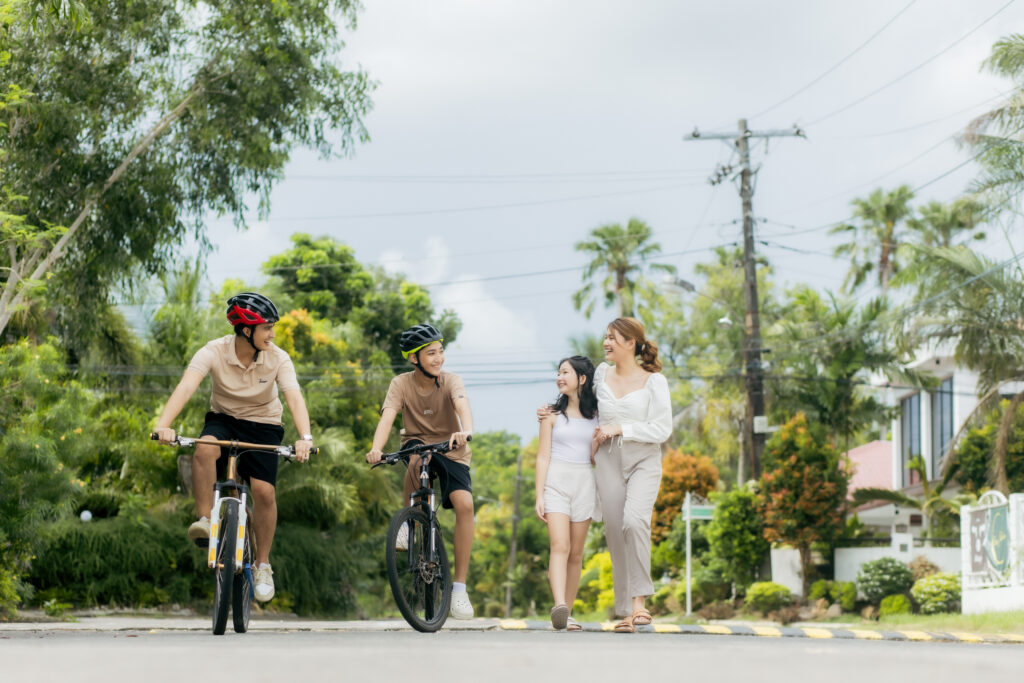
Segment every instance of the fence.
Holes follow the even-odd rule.
[[[990,491],[983,495],[977,505],[961,507],[961,544],[964,550],[961,561],[962,609],[964,614],[1024,609],[1024,494],[1012,494],[1008,499],[998,492]]]

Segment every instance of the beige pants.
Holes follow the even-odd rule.
[[[607,543],[612,561],[616,617],[624,617],[632,614],[632,597],[653,595],[654,589],[650,573],[651,557],[651,519],[661,480],[661,450],[659,444],[640,443],[613,438],[606,443],[597,451],[595,476]]]

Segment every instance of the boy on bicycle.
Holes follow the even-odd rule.
[[[433,325],[421,324],[405,330],[399,338],[403,356],[413,364],[414,370],[393,377],[381,410],[381,417],[376,428],[371,449],[366,455],[367,462],[373,464],[380,461],[396,416],[401,413],[403,418],[402,447],[448,440],[453,449],[448,454],[432,457],[429,464],[431,475],[440,479],[443,508],[454,509],[456,517],[454,540],[454,578],[452,591],[451,616],[457,619],[472,619],[474,612],[465,587],[474,532],[474,510],[470,472],[471,451],[466,443],[473,430],[473,420],[463,381],[458,375],[442,371],[444,360],[443,336]],[[408,499],[412,492],[419,460],[418,456],[412,456],[404,483],[404,498]],[[403,526],[396,544],[399,550],[408,548],[408,528]]]
[[[296,458],[300,463],[308,460],[312,439],[309,416],[289,354],[273,344],[274,326],[280,316],[272,301],[261,294],[245,292],[228,299],[227,318],[236,333],[209,342],[195,354],[163,410],[155,430],[162,443],[172,443],[176,433],[170,426],[208,373],[212,379],[211,402],[199,440],[230,440],[280,446],[284,433],[281,417],[283,410],[278,391],[283,394],[300,436],[295,443]],[[244,479],[249,479],[254,503],[253,528],[256,536],[257,554],[253,575],[255,599],[265,603],[274,597],[274,585],[269,557],[277,520],[275,489],[278,465],[276,453],[253,451],[238,460],[238,473]],[[224,460],[219,446],[197,443],[192,466],[193,490],[199,519],[188,528],[188,538],[198,544],[209,538],[214,483]]]

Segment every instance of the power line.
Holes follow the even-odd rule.
[[[1010,94],[1016,90],[1016,88],[1012,88],[998,94],[952,113],[941,117],[894,129],[883,132],[864,134],[832,136],[828,136],[824,139],[866,139],[883,137],[905,133],[922,128],[954,118],[973,110],[981,106],[989,104]]]
[[[657,180],[665,180],[682,176],[703,176],[704,169],[664,169],[650,171],[535,173],[509,174],[462,174],[442,175],[386,174],[287,174],[286,180],[302,181],[347,182],[397,184],[505,184],[554,183],[561,182],[570,183],[631,182]]]
[[[916,0],[911,0],[874,33],[851,52],[841,59],[828,69],[788,96],[765,109],[752,115],[751,118],[756,118],[770,112],[801,94],[825,78],[858,53],[882,33],[912,6],[915,4]]]
[[[911,75],[947,52],[988,23],[1015,2],[1017,0],[1010,0],[976,26],[930,57],[917,65],[881,86],[839,108],[811,121],[807,125],[812,126],[829,119],[854,107]]]

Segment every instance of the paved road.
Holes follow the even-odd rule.
[[[265,623],[248,634],[214,637],[200,630],[88,630],[83,623],[68,631],[64,627],[0,628],[0,682],[34,683],[38,681],[178,683],[196,677],[253,681],[345,680],[408,681],[418,667],[426,667],[427,674],[416,677],[429,683],[470,681],[534,683],[553,680],[602,681],[730,681],[746,679],[764,683],[801,680],[870,682],[906,680],[939,683],[1017,675],[1024,650],[1018,645],[832,640],[677,634],[564,633],[501,630],[479,622],[476,629],[445,630],[429,636],[370,621],[368,630],[293,630],[299,623]]]

